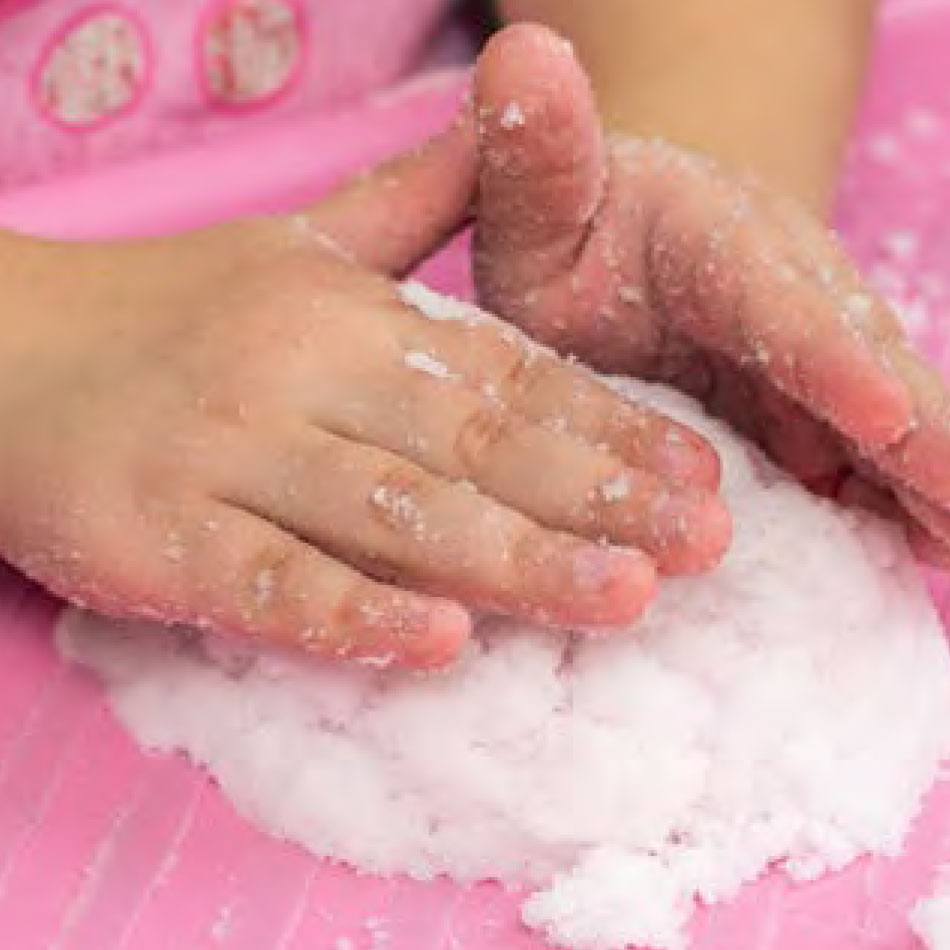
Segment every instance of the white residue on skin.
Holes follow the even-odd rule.
[[[600,493],[603,499],[607,502],[614,502],[622,500],[629,496],[631,488],[630,479],[627,472],[621,471],[618,475],[600,487]]]
[[[265,568],[258,572],[254,581],[254,594],[256,604],[260,607],[265,607],[272,600],[276,584],[276,578],[274,570],[270,568]]]
[[[390,667],[394,662],[396,658],[396,654],[391,652],[376,656],[362,656],[355,659],[356,664],[377,669],[384,669]]]
[[[410,351],[405,354],[404,361],[409,368],[422,372],[437,378],[446,380],[458,378],[444,363],[429,354],[422,351]]]
[[[501,127],[507,130],[523,127],[526,121],[526,117],[519,103],[515,101],[510,101],[506,106],[500,119],[500,123]]]
[[[485,381],[481,388],[484,395],[493,402],[499,402],[500,397],[497,385],[491,381]]]
[[[867,293],[855,292],[846,296],[844,303],[844,312],[849,321],[858,328],[865,326],[868,322],[873,310],[873,299]]]
[[[310,216],[304,213],[297,213],[289,217],[289,224],[292,234],[296,241],[314,245],[331,256],[347,263],[356,263],[355,259],[352,253],[327,234],[316,227]]]
[[[617,294],[618,298],[622,303],[630,305],[643,305],[644,301],[644,296],[642,291],[635,287],[628,285],[621,285],[618,289]]]
[[[393,518],[409,527],[416,538],[421,539],[425,532],[425,525],[421,512],[409,493],[400,491],[395,491],[385,486],[381,485],[376,487],[370,497],[372,504],[390,514]]]
[[[450,321],[463,323],[469,326],[477,326],[496,321],[476,306],[454,298],[443,297],[418,281],[408,280],[398,284],[398,292],[402,301],[427,318],[436,321]]]
[[[183,558],[185,553],[185,548],[180,536],[177,532],[173,531],[168,533],[166,545],[164,549],[164,555],[167,559],[176,563],[180,562]]]

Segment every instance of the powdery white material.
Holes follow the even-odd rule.
[[[932,894],[928,897],[917,902],[910,915],[911,928],[929,950],[950,950],[950,867],[944,867],[939,874]]]
[[[500,120],[500,124],[504,129],[509,130],[525,126],[526,121],[526,117],[519,103],[515,101],[511,101],[506,106],[503,112]]]
[[[412,369],[443,379],[450,379],[455,377],[445,364],[427,353],[420,351],[412,351],[406,353],[404,357],[405,364]]]
[[[723,901],[775,861],[795,878],[812,878],[865,852],[894,854],[950,746],[950,665],[942,631],[902,540],[888,525],[811,497],[693,403],[659,388],[624,382],[616,385],[705,432],[720,450],[735,527],[735,542],[723,565],[707,578],[667,581],[645,619],[627,634],[593,638],[486,618],[467,657],[448,673],[423,677],[391,670],[343,669],[178,631],[110,622],[73,612],[60,636],[64,652],[100,673],[118,715],[145,747],[182,751],[207,766],[248,819],[305,847],[380,874],[451,875],[464,881],[492,878],[533,889],[523,909],[525,922],[559,943],[586,950],[617,950],[627,943],[668,949],[684,946],[693,900]],[[430,310],[439,299],[415,285],[409,293]],[[458,319],[472,320],[472,309],[453,304]]]

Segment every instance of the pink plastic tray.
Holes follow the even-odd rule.
[[[490,884],[466,890],[444,882],[425,885],[361,877],[265,837],[240,820],[206,777],[177,759],[142,756],[116,725],[91,679],[57,663],[49,636],[58,605],[0,567],[0,947],[16,950],[200,950],[538,950],[542,943],[518,926],[516,900]],[[288,209],[313,198],[343,174],[438,127],[452,112],[460,79],[443,76],[354,112],[273,129],[249,150],[221,142],[84,177],[0,195],[0,223],[38,233],[72,237],[166,231],[245,213]],[[863,118],[842,190],[840,221],[855,252],[877,282],[901,299],[918,339],[944,367],[950,366],[944,332],[950,269],[950,5],[906,2],[889,8]],[[775,875],[748,889],[732,905],[698,913],[694,930],[698,950],[905,950],[917,946],[905,923],[906,908],[928,887],[937,863],[950,859],[950,785],[934,791],[900,861],[862,861],[845,872],[815,885],[793,888]],[[464,253],[457,247],[429,273],[445,289],[464,291],[468,281]],[[947,591],[936,581],[933,591],[943,609]]]

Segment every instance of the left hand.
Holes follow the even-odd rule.
[[[521,26],[497,34],[481,58],[476,77],[480,167],[475,266],[480,296],[487,307],[563,352],[572,352],[599,369],[661,380],[691,393],[760,442],[781,465],[813,487],[859,500],[906,522],[919,554],[939,564],[950,557],[950,396],[938,373],[914,353],[889,307],[865,286],[852,263],[825,229],[796,203],[752,182],[736,180],[705,159],[657,142],[603,138],[588,83],[567,45],[542,28]]]

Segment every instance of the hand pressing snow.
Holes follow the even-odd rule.
[[[466,218],[475,171],[471,129],[461,124],[432,145],[360,181],[306,213],[283,219],[242,222],[184,236],[128,243],[72,245],[0,235],[1,281],[6,318],[0,317],[0,555],[56,592],[112,616],[153,616],[305,647],[326,655],[434,667],[453,659],[470,632],[469,605],[570,625],[615,625],[633,621],[653,594],[656,561],[666,571],[698,570],[715,562],[729,539],[729,519],[715,493],[718,460],[704,439],[652,411],[623,402],[585,371],[536,350],[507,325],[430,320],[401,300],[398,286],[380,272],[403,274]]]
[[[566,44],[541,27],[517,26],[495,36],[477,65],[475,108],[479,139],[479,193],[475,265],[481,300],[490,309],[565,353],[574,353],[597,368],[666,381],[692,393],[766,447],[779,462],[816,489],[832,490],[906,520],[920,553],[938,562],[950,552],[950,399],[940,376],[913,352],[889,308],[869,290],[832,237],[800,207],[752,182],[734,180],[707,160],[658,142],[603,138],[587,80]]]

